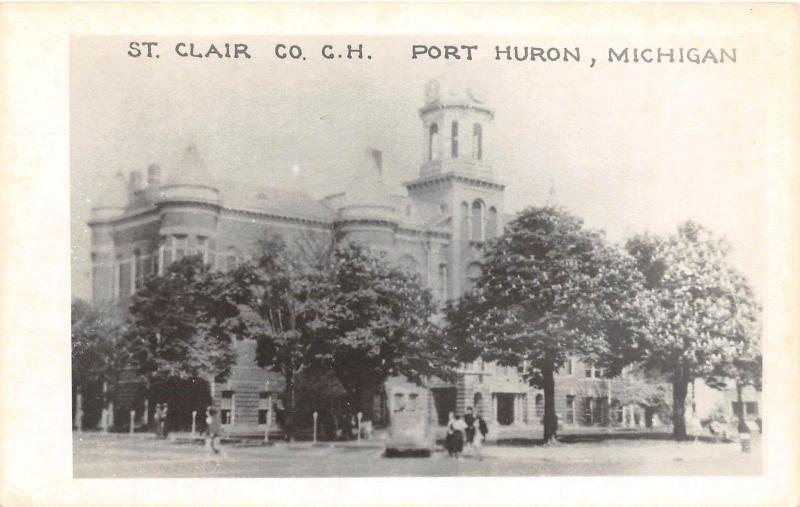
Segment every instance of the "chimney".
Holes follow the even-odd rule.
[[[161,176],[161,169],[157,164],[152,164],[148,166],[147,177],[147,183],[148,189],[155,189],[160,186]]]
[[[383,166],[382,161],[382,151],[371,147],[368,151],[373,159],[374,163],[374,167],[378,170],[378,173],[382,173]]]
[[[141,173],[137,171],[133,171],[130,175],[129,180],[129,196],[132,197],[138,192],[142,189],[142,182]]]

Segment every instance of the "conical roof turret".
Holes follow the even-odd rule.
[[[157,202],[162,203],[171,202],[195,202],[216,204],[220,202],[218,190],[212,179],[205,163],[199,154],[196,146],[192,143],[184,149],[180,159],[176,165],[169,173],[165,184],[159,187]]]
[[[184,149],[180,159],[172,171],[171,170],[165,183],[167,185],[200,185],[213,187],[213,181],[206,165],[199,153],[195,144],[191,143]]]
[[[359,161],[350,184],[346,188],[338,210],[340,219],[349,221],[356,220],[377,220],[387,222],[396,222],[395,210],[389,194],[386,189],[383,178],[382,152],[375,149],[367,149]]]

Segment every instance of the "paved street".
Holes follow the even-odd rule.
[[[74,477],[79,478],[103,477],[291,477],[436,476],[468,476],[625,475],[740,475],[760,473],[761,464],[759,442],[755,440],[752,454],[741,453],[738,444],[720,444],[684,442],[678,443],[665,440],[612,440],[564,444],[552,447],[489,445],[484,448],[484,458],[481,462],[469,455],[457,460],[450,458],[443,452],[437,452],[430,458],[383,458],[382,449],[373,447],[315,447],[307,443],[288,445],[281,443],[267,447],[246,447],[226,446],[226,457],[209,457],[201,445],[183,444],[157,440],[150,435],[105,435],[93,433],[74,434]]]

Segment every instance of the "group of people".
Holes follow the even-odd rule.
[[[472,449],[478,459],[482,459],[481,448],[488,432],[488,427],[481,415],[474,415],[472,407],[468,407],[463,418],[450,412],[447,428],[447,433],[445,441],[445,447],[450,457],[460,458],[465,446]]]

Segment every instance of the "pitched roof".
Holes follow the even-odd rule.
[[[241,182],[227,181],[221,181],[218,186],[221,192],[223,205],[228,209],[257,211],[279,216],[310,220],[331,221],[334,215],[333,211],[306,193],[267,187],[260,187]]]

